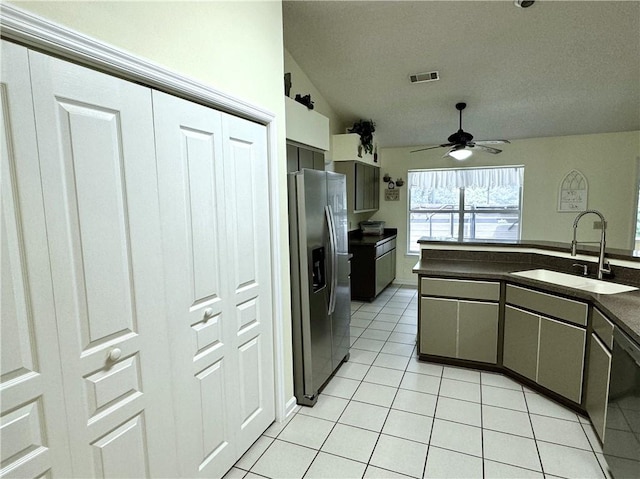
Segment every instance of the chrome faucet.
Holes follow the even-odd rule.
[[[598,210],[587,210],[582,212],[575,218],[573,226],[573,239],[571,243],[571,256],[576,256],[578,242],[576,238],[577,234],[577,229],[579,221],[583,216],[590,213],[595,214],[600,218],[602,224],[599,255],[597,275],[597,279],[602,279],[604,273],[611,273],[611,269],[609,263],[604,259],[605,254],[606,234],[606,221],[603,215]],[[584,243],[598,243],[596,242],[581,242]]]

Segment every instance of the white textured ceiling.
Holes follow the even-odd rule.
[[[337,113],[349,123],[361,118],[375,120],[377,140],[382,147],[441,144],[459,127],[455,103],[465,101],[468,105],[463,118],[463,129],[473,134],[476,140],[502,138],[515,139],[622,131],[640,130],[640,1],[574,1],[540,0],[528,9],[516,8],[512,1],[283,1],[285,47]],[[407,75],[433,70],[440,71],[440,81],[410,85]]]

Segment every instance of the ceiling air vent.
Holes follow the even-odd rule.
[[[438,70],[431,72],[419,73],[410,75],[410,79],[411,83],[420,83],[425,82],[436,81],[440,79]]]

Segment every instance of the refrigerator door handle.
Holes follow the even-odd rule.
[[[336,296],[338,273],[338,265],[337,242],[335,227],[333,220],[333,212],[331,206],[327,205],[325,208],[325,214],[329,232],[329,237],[331,256],[331,275],[330,282],[331,286],[328,310],[328,314],[334,314],[336,303]]]

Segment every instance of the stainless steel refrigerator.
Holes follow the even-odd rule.
[[[348,359],[350,343],[350,271],[347,232],[346,176],[337,173],[304,169],[288,175],[289,225],[291,258],[292,324],[294,366],[294,391],[298,404],[313,406],[322,387],[343,361]]]

